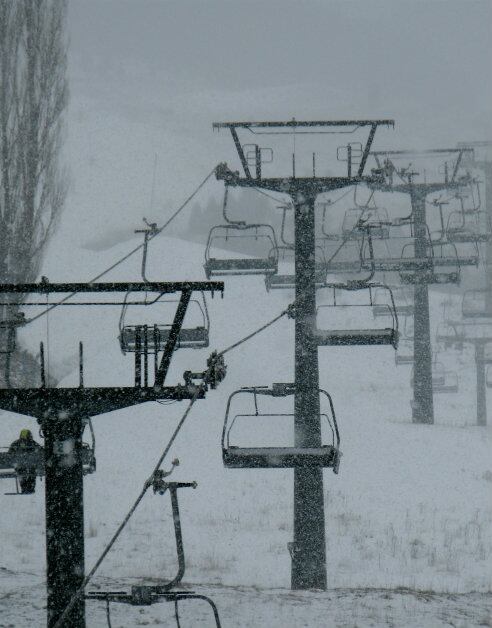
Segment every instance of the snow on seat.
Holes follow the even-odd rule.
[[[340,455],[337,448],[331,445],[325,445],[318,448],[280,447],[243,447],[231,446],[223,451],[223,463],[228,468],[283,468],[306,467],[335,467],[338,463]]]
[[[398,332],[391,328],[384,328],[382,329],[369,329],[327,330],[316,330],[315,335],[318,345],[323,346],[334,346],[375,345],[395,345],[398,341]]]
[[[390,345],[397,348],[399,338],[398,325],[398,319],[392,291],[389,287],[383,284],[364,281],[349,281],[345,283],[324,284],[330,291],[330,302],[322,304],[317,307],[317,316],[316,327],[313,331],[313,337],[318,346],[361,346]],[[384,307],[392,321],[392,327],[374,327],[374,315],[373,311],[376,306],[374,299],[376,290],[380,297],[377,307]],[[386,294],[386,303],[381,302],[382,293]],[[320,322],[321,314],[325,315]],[[346,327],[348,322],[352,327]]]
[[[216,225],[210,230],[206,247],[204,269],[207,277],[230,275],[255,275],[276,273],[278,269],[278,247],[274,229],[268,224],[227,223],[223,225]],[[256,255],[229,257],[220,258],[212,256],[211,252],[213,248],[221,248],[228,250],[235,247],[244,248],[252,252],[260,247],[261,251]]]
[[[274,258],[248,258],[244,259],[238,258],[226,258],[222,259],[216,258],[210,258],[205,262],[204,267],[207,278],[215,276],[232,275],[244,275],[271,274],[277,272],[278,265]]]

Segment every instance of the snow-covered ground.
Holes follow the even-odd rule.
[[[293,322],[285,318],[226,356],[228,378],[204,400],[196,403],[168,458],[181,460],[173,479],[198,482],[197,490],[185,489],[179,493],[187,564],[185,583],[211,595],[220,608],[224,626],[423,626],[490,626],[490,595],[492,579],[492,483],[491,430],[475,427],[474,370],[471,353],[446,358],[460,373],[460,393],[435,396],[436,424],[428,427],[410,424],[410,367],[395,367],[393,348],[320,348],[320,385],[332,394],[341,433],[343,457],[339,476],[325,470],[328,593],[291,593],[288,542],[292,540],[292,471],[225,470],[221,463],[220,438],[227,396],[238,387],[293,380]],[[97,440],[97,473],[85,478],[86,569],[94,563],[141,488],[185,408],[184,402],[170,405],[147,404],[94,418]],[[44,620],[44,498],[42,484],[34,497],[0,496],[2,552],[0,563],[0,626],[41,626]],[[121,356],[117,340],[119,308],[64,308],[56,309],[49,317],[50,368],[57,368],[63,356],[73,355],[60,386],[77,385],[76,354],[78,339],[85,340],[85,385],[132,384],[133,358]],[[169,498],[148,494],[94,578],[94,587],[127,588],[133,583],[173,575],[176,565]],[[291,291],[266,292],[261,277],[227,279],[224,298],[208,299],[212,324],[210,350],[181,350],[175,356],[168,383],[180,382],[183,369],[201,370],[211,349],[223,349],[279,313],[293,297]],[[159,236],[150,247],[148,277],[161,279],[203,279],[203,246]],[[48,259],[43,272],[53,281],[76,279],[88,279],[138,243],[134,240],[97,254],[66,242]],[[114,608],[115,626],[155,625],[173,613],[171,605],[150,608]],[[4,413],[2,437],[7,445],[24,425],[37,428],[32,420]],[[46,318],[22,331],[22,341],[33,349],[46,335]],[[105,279],[138,279],[140,260],[137,254]],[[104,605],[90,602],[87,626],[105,626]],[[432,309],[436,322],[440,315],[441,294],[432,292]],[[204,625],[197,615],[190,625]],[[208,611],[198,604],[196,613]]]

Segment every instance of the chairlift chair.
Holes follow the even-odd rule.
[[[225,225],[217,225],[210,230],[205,251],[205,262],[204,267],[207,278],[218,276],[249,275],[266,275],[278,272],[278,247],[274,230],[272,226],[267,224],[227,224]],[[229,243],[243,243],[252,241],[264,244],[265,255],[261,257],[232,257],[222,258],[212,257],[212,247],[222,248]]]
[[[406,317],[413,316],[414,312],[414,305],[407,297],[407,292],[402,286],[392,287],[393,296],[395,301],[395,309],[398,317]],[[385,289],[377,288],[374,294],[373,317],[387,316],[391,314],[391,310],[387,307],[387,294]]]
[[[426,258],[416,258],[414,252],[414,243],[407,243],[403,248],[401,256],[401,265],[399,272],[402,283],[411,285],[420,284],[457,284],[460,280],[460,262],[456,246],[452,243],[447,242],[441,243],[428,243]]]
[[[464,292],[462,302],[462,314],[463,318],[488,318],[492,317],[492,291],[485,289],[477,289],[473,290],[468,290]]]
[[[449,370],[444,370],[444,383],[439,383],[433,384],[433,391],[436,393],[457,393],[459,389],[459,382],[457,373]]]
[[[404,339],[399,341],[398,349],[395,353],[395,365],[406,365],[414,363],[414,347],[413,340]]]
[[[18,474],[20,469],[34,469],[37,477],[45,477],[45,462],[44,449],[42,448],[31,451],[25,451],[9,452],[9,447],[0,447],[0,480],[12,478],[16,480],[17,491],[19,493],[17,484]],[[95,442],[95,436],[90,419],[86,422],[89,426],[91,437],[91,443],[83,442],[79,453],[82,464],[83,475],[91,474],[96,471]]]
[[[462,211],[454,211],[449,214],[446,230],[446,235],[449,242],[461,243],[474,242],[489,242],[492,238],[492,230],[487,213],[483,211],[476,211],[472,213],[466,213]]]
[[[486,373],[486,384],[487,388],[492,388],[492,370],[491,366],[487,366]]]
[[[174,604],[176,624],[177,628],[181,626],[179,615],[179,603],[188,600],[203,600],[211,607],[213,614],[216,628],[221,628],[220,618],[215,604],[211,598],[188,589],[178,589],[185,574],[185,558],[177,490],[183,488],[196,488],[196,482],[187,483],[183,482],[169,482],[165,478],[171,474],[175,466],[179,464],[179,460],[174,460],[170,471],[159,470],[155,471],[152,480],[153,492],[162,495],[169,491],[171,501],[178,566],[176,575],[166,582],[161,584],[145,585],[140,584],[132,586],[130,592],[120,591],[89,591],[84,597],[88,600],[104,601],[106,605],[106,615],[108,628],[111,628],[110,609],[110,603],[122,603],[134,606],[148,606],[162,602],[170,602]]]
[[[446,372],[443,364],[434,360],[432,363],[432,384],[433,390],[439,387],[444,387],[446,383]],[[412,368],[411,381],[411,386],[413,387],[414,372]]]
[[[332,436],[332,443],[322,445],[318,447],[298,447],[294,446],[274,447],[242,447],[230,444],[230,432],[237,419],[250,419],[254,417],[276,417],[295,418],[293,413],[266,413],[259,410],[258,398],[262,396],[277,397],[285,397],[295,394],[295,384],[277,384],[270,388],[264,387],[250,387],[242,388],[232,393],[228,400],[222,436],[222,453],[223,463],[226,468],[239,469],[253,469],[268,468],[273,469],[307,467],[328,467],[333,469],[334,473],[338,473],[341,454],[339,450],[340,440],[339,433],[331,396],[321,388],[318,392],[328,400],[329,408],[329,414],[323,413],[319,415],[328,421]],[[233,399],[242,396],[252,398],[254,406],[254,412],[232,415],[231,408]]]
[[[463,350],[464,336],[459,331],[456,326],[445,323],[440,323],[437,328],[436,335],[436,342],[442,344],[445,350],[447,349],[454,348],[459,350]]]
[[[295,289],[296,282],[296,278],[294,274],[270,274],[265,277],[265,284],[267,291],[278,289]],[[315,275],[315,287],[319,289],[325,286],[327,273],[325,264],[316,264]]]
[[[123,354],[130,353],[156,353],[163,351],[169,338],[173,320],[167,323],[128,324],[127,319],[130,293],[126,293],[119,321],[119,337],[120,347]],[[209,336],[210,322],[205,297],[202,293],[202,302],[196,299],[190,299],[190,309],[194,308],[200,320],[200,324],[195,327],[182,327],[178,337],[177,348],[201,349],[209,346]],[[161,300],[161,295],[150,302],[141,302],[144,306],[149,307],[155,304],[173,303],[178,304],[177,300]]]
[[[295,289],[296,281],[296,277],[294,273],[284,274],[278,272],[273,274],[269,274],[265,276],[265,284],[267,291],[274,289]],[[315,246],[315,282],[316,288],[320,288],[324,286],[326,279],[326,265],[323,247],[317,244]],[[295,260],[295,247],[292,245],[280,245],[278,248],[278,258],[286,257],[287,253],[290,253],[290,262],[293,264]]]
[[[376,288],[385,289],[388,296],[386,307],[392,320],[392,326],[383,328],[347,329],[321,329],[317,328],[314,332],[314,336],[319,346],[392,345],[396,350],[399,337],[398,326],[398,318],[392,292],[386,285],[378,283],[368,283],[355,281],[342,284],[325,284],[332,292],[332,302],[328,304],[322,304],[317,307],[317,314],[325,308],[345,308],[347,312],[351,308],[361,308],[370,309],[374,308],[373,292]],[[363,304],[345,304],[337,302],[337,295],[341,291],[366,291],[369,299]]]
[[[15,351],[16,343],[16,332],[17,328],[24,326],[26,322],[24,313],[18,311],[13,315],[8,314],[9,305],[4,304],[3,307],[7,312],[7,316],[0,321],[0,354],[8,355],[13,353]],[[12,307],[18,307],[16,305]]]

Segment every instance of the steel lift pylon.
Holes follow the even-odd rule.
[[[414,253],[416,261],[411,273],[411,282],[414,286],[414,395],[412,405],[413,422],[432,424],[434,420],[432,377],[432,355],[430,329],[429,298],[428,289],[430,284],[438,282],[433,280],[433,261],[429,256],[429,241],[426,217],[426,199],[429,194],[445,190],[459,190],[470,178],[463,179],[459,176],[460,168],[464,155],[473,152],[470,148],[453,148],[449,149],[432,149],[418,152],[401,150],[375,151],[371,153],[378,167],[373,171],[383,177],[384,182],[377,181],[369,184],[372,189],[385,192],[396,192],[408,194],[411,202],[414,239]],[[401,158],[442,158],[447,156],[455,159],[450,173],[446,161],[443,181],[416,181],[418,174],[410,168],[398,170],[393,162]],[[462,264],[469,263],[477,263],[478,260],[463,260]]]
[[[319,398],[318,342],[313,332],[313,322],[316,316],[316,274],[315,202],[319,194],[363,182],[384,183],[381,175],[365,175],[365,168],[377,128],[381,126],[394,126],[394,121],[387,120],[298,121],[294,119],[289,121],[247,122],[222,122],[212,124],[215,130],[225,129],[230,132],[241,163],[242,173],[231,169],[224,163],[217,167],[215,176],[227,186],[251,187],[290,195],[294,211],[295,233],[294,243],[295,265],[295,344],[294,447],[299,448],[319,448],[321,444],[321,432]],[[327,589],[326,563],[325,522],[322,466],[294,467],[294,540],[290,546],[292,559],[291,574],[291,589]],[[312,155],[312,171],[309,176],[297,176],[296,171],[296,154],[292,154],[292,172],[277,176],[264,176],[262,155],[266,151],[270,164],[272,151],[256,144],[241,145],[239,133],[249,133],[256,143],[266,136],[320,134],[331,137],[334,132],[351,132],[359,129],[368,129],[368,136],[364,146],[351,144],[344,146],[337,157],[347,163],[344,176],[322,176],[316,173],[316,154]]]
[[[492,346],[492,318],[489,323],[477,324],[455,321],[446,321],[445,325],[438,328],[435,341],[443,343],[445,347],[462,346],[468,344],[474,347],[474,351],[476,370],[476,398],[477,426],[487,426],[486,381],[486,366],[492,364],[492,355],[486,349]]]

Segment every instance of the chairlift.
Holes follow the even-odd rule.
[[[9,447],[0,447],[0,479],[15,479],[16,483],[16,492],[7,494],[20,494],[18,478],[19,478],[19,471],[23,469],[33,469],[37,477],[44,477],[46,472],[45,467],[45,459],[43,447],[30,451],[23,451],[9,452]],[[89,427],[91,438],[91,443],[82,442],[80,452],[79,452],[82,464],[83,475],[91,474],[96,471],[95,442],[95,436],[91,421],[89,418],[86,423]]]
[[[265,284],[267,291],[278,289],[295,289],[296,283],[296,278],[294,274],[270,274],[265,277]],[[326,266],[323,264],[316,264],[315,275],[315,285],[316,289],[320,289],[324,287],[326,283]]]
[[[172,325],[172,320],[168,323],[161,323],[131,324],[127,323],[130,292],[125,295],[119,322],[119,337],[120,347],[123,354],[130,353],[156,353],[163,351],[168,341]],[[182,348],[201,349],[209,346],[209,337],[210,323],[205,296],[202,292],[201,301],[192,298],[189,303],[189,309],[194,311],[199,323],[196,327],[182,327],[179,333],[176,348]],[[150,307],[156,304],[178,304],[178,300],[162,300],[160,295],[151,302],[142,302],[143,306]]]
[[[405,339],[399,341],[398,349],[395,353],[395,365],[406,365],[414,363],[414,345],[413,340]]]
[[[328,422],[332,436],[332,443],[313,447],[241,447],[230,444],[230,432],[237,419],[247,420],[256,417],[272,418],[277,417],[294,418],[294,413],[281,413],[263,412],[259,410],[259,397],[265,396],[272,397],[285,397],[295,394],[295,384],[275,383],[271,388],[265,387],[248,387],[242,388],[232,393],[228,400],[222,436],[222,453],[223,463],[226,468],[273,468],[326,467],[333,468],[334,473],[338,473],[341,455],[339,448],[340,440],[336,418],[331,397],[326,391],[320,389],[319,393],[328,400],[329,408],[329,414],[325,413],[319,415]],[[253,412],[232,415],[231,408],[233,399],[239,396],[248,397],[253,403]]]
[[[463,318],[488,318],[492,317],[492,291],[485,289],[478,289],[474,290],[468,290],[464,292],[462,302],[462,314]]]
[[[488,388],[492,388],[492,368],[489,366],[487,366],[486,373],[486,385]]]
[[[156,354],[164,349],[169,338],[172,322],[165,324],[126,324],[128,311],[130,291],[125,296],[119,323],[119,341],[123,355],[129,352],[143,354],[152,352]],[[196,299],[190,300],[189,307],[197,312],[200,324],[195,327],[181,328],[177,343],[176,348],[193,348],[197,349],[209,347],[209,329],[210,325],[207,306],[204,293],[201,293],[201,302]],[[144,216],[145,228],[136,230],[135,233],[144,233],[144,238],[141,271],[142,280],[147,283],[146,268],[149,240],[159,233],[156,223],[149,223]],[[158,302],[161,304],[166,303],[179,304],[178,300],[162,300],[160,295],[151,302],[143,301],[142,305],[151,306]]]
[[[391,288],[395,302],[395,309],[398,317],[406,317],[413,316],[414,312],[414,305],[408,297],[408,291],[403,287],[397,286]],[[386,289],[376,288],[374,295],[373,317],[386,316],[391,315],[391,310],[388,309],[387,304],[387,294]]]
[[[467,194],[463,192],[458,192],[455,196],[460,202],[460,208],[462,213],[469,214],[474,214],[480,210],[481,204],[480,181],[476,178],[469,178],[466,183],[469,188],[469,193]],[[467,206],[468,205],[464,201],[470,197],[471,204]]]
[[[459,389],[459,382],[457,373],[449,370],[444,370],[444,383],[433,384],[433,392],[438,393],[457,393]]]
[[[278,269],[278,247],[274,230],[272,226],[267,224],[246,224],[242,225],[228,224],[214,226],[209,233],[205,253],[205,262],[204,267],[207,279],[218,276],[249,275],[266,275],[276,273]],[[222,258],[212,257],[212,248],[226,248],[231,244],[240,244],[253,242],[261,245],[264,250],[264,255],[256,257],[232,257]]]
[[[356,281],[350,281],[344,284],[326,284],[326,287],[330,288],[332,299],[331,303],[319,305],[317,309],[317,316],[323,310],[329,308],[340,308],[348,314],[351,308],[357,308],[351,312],[373,309],[375,305],[374,300],[374,292],[375,288],[385,289],[387,294],[386,308],[392,321],[392,326],[383,328],[343,329],[316,329],[314,335],[318,345],[323,346],[387,345],[391,345],[396,349],[398,345],[399,334],[398,329],[398,318],[391,288],[380,283],[371,283]],[[340,303],[337,299],[339,292],[361,292],[366,291],[368,297],[365,303]]]
[[[451,348],[455,348],[459,350],[463,350],[463,344],[465,339],[462,333],[460,334],[458,329],[455,325],[451,325],[447,323],[440,323],[437,328],[436,335],[436,342],[443,344],[445,350]]]
[[[444,387],[446,383],[446,373],[443,363],[433,360],[432,365],[432,384],[433,390],[438,387]],[[414,370],[412,368],[411,381],[411,386],[413,387],[414,374]]]
[[[0,354],[9,355],[15,351],[16,343],[16,336],[17,328],[24,326],[26,324],[25,315],[23,312],[17,311],[13,314],[9,314],[9,309],[18,308],[18,304],[4,304],[1,308],[8,313],[0,322]]]
[[[449,242],[461,243],[474,242],[489,242],[492,238],[492,229],[490,224],[490,220],[486,212],[482,211],[476,211],[472,213],[467,213],[463,211],[454,211],[449,214],[446,229],[446,235]]]
[[[185,573],[185,559],[178,499],[178,489],[185,488],[196,488],[196,482],[169,482],[165,478],[171,474],[175,466],[179,464],[179,460],[173,460],[171,471],[158,470],[153,473],[152,484],[154,494],[163,495],[169,491],[171,501],[178,566],[176,575],[165,583],[150,585],[132,585],[130,592],[120,591],[89,591],[84,597],[88,600],[97,600],[106,602],[106,615],[109,628],[111,628],[110,609],[110,602],[122,603],[134,606],[149,606],[156,603],[165,602],[172,602],[174,606],[176,623],[177,628],[180,628],[179,603],[188,600],[203,600],[211,607],[213,614],[216,628],[221,628],[221,625],[217,608],[212,599],[202,594],[198,594],[191,590],[175,589],[180,586]]]
[[[278,271],[278,245],[274,229],[271,225],[261,223],[249,224],[244,221],[234,220],[229,217],[227,212],[228,200],[228,185],[224,187],[223,215],[225,224],[215,226],[210,230],[206,244],[204,269],[208,279],[215,276],[254,275],[270,274]],[[218,258],[212,257],[211,250],[215,248],[228,250],[232,246],[244,246],[245,243],[262,249],[264,255],[251,256],[246,258],[238,256],[238,257]]]
[[[414,285],[417,284],[457,284],[460,280],[460,261],[455,244],[450,242],[436,243],[428,241],[426,253],[425,257],[419,258],[415,257],[415,243],[408,243],[403,247],[401,255],[401,265],[399,269],[399,273],[402,283]]]

